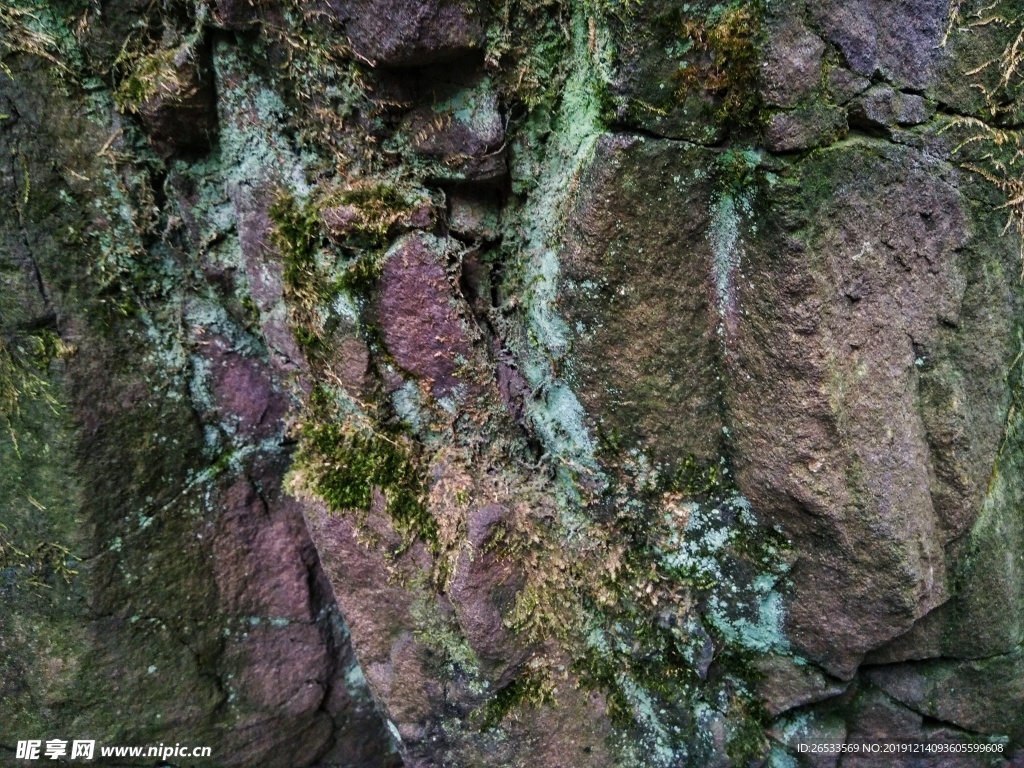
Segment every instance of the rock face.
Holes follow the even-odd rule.
[[[19,740],[94,737],[101,746],[190,742],[213,748],[213,764],[231,766],[645,766],[849,766],[881,764],[863,746],[896,741],[929,745],[928,759],[899,754],[886,765],[1010,766],[1024,761],[1024,564],[1019,169],[1022,75],[1012,53],[1024,22],[1015,4],[921,0],[645,3],[328,0],[312,3],[215,1],[185,5],[115,2],[98,9],[11,5],[0,13],[0,758],[14,763]]]
[[[581,185],[589,192],[579,195],[566,251],[560,256],[563,272],[561,304],[566,322],[575,329],[569,380],[592,419],[594,432],[615,433],[624,446],[641,449],[655,461],[670,463],[692,455],[707,463],[721,455],[723,418],[718,374],[720,350],[715,337],[718,321],[712,289],[706,278],[713,266],[712,243],[703,236],[709,230],[713,193],[706,171],[716,163],[713,151],[657,139],[606,135],[599,140]],[[647,215],[674,201],[686,207],[687,214],[678,220]],[[681,414],[686,414],[687,429],[677,428]],[[677,366],[682,359],[688,362],[684,372]]]
[[[428,0],[410,3],[393,0],[351,0],[341,3],[341,16],[346,22],[346,29],[356,51],[372,64],[387,67],[415,67],[449,61],[482,50],[484,41],[484,28],[482,3],[453,0]]]
[[[283,371],[250,323],[258,322],[236,298],[235,284],[262,254],[232,233],[224,243],[239,261],[227,267],[208,249],[201,265],[185,254],[198,253],[185,222],[201,240],[211,223],[198,200],[167,200],[160,210],[141,208],[164,183],[120,161],[125,149],[116,113],[94,112],[80,96],[58,96],[31,57],[17,56],[1,86],[18,122],[3,129],[3,311],[0,319],[5,385],[15,383],[19,402],[4,409],[2,545],[3,760],[13,762],[16,739],[91,738],[105,745],[185,742],[211,747],[218,765],[393,765],[399,763],[354,659],[347,631],[307,531],[300,505],[282,491],[289,460],[284,438],[291,397]],[[222,185],[216,205],[235,213]]]

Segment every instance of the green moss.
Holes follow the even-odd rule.
[[[534,670],[528,670],[500,690],[482,707],[479,713],[481,717],[481,730],[489,730],[495,728],[515,709],[526,706],[536,707],[554,704],[553,683],[549,677]]]
[[[144,104],[159,94],[175,95],[183,88],[175,63],[175,57],[178,51],[172,49],[159,51],[146,55],[142,55],[135,60],[127,76],[123,78],[114,93],[114,99],[117,106],[122,112],[139,112]]]
[[[21,53],[40,57],[51,64],[58,78],[73,77],[75,72],[81,65],[81,57],[71,20],[87,10],[86,6],[73,2],[54,7],[47,3],[40,3],[29,0],[9,0],[0,5],[0,73],[11,77],[11,71],[1,60],[10,54]]]
[[[762,33],[763,9],[759,1],[741,0],[726,6],[717,5],[703,18],[682,21],[680,34],[689,45],[689,62],[677,71],[675,78],[679,99],[698,89],[719,100],[720,105],[715,115],[716,120],[738,128],[757,128],[762,105],[758,87],[759,46]]]
[[[314,206],[300,203],[290,193],[282,193],[275,201],[268,212],[275,225],[273,237],[282,254],[284,283],[291,313],[291,326],[297,343],[311,362],[323,361],[329,353],[329,345],[320,311],[320,306],[330,298],[329,284],[320,267],[317,256],[323,242],[318,213]]]
[[[570,13],[570,4],[556,0],[491,0],[489,17],[493,20],[487,32],[487,60],[496,65],[498,84],[507,102],[520,104],[531,110],[550,111],[556,103],[566,76],[565,66],[570,47],[565,31]]]
[[[273,81],[284,102],[286,117],[303,151],[303,161],[309,169],[347,176],[346,169],[353,165],[357,166],[372,156],[361,130],[352,131],[352,116],[358,112],[360,124],[380,124],[386,105],[377,101],[367,81],[372,79],[371,66],[352,55],[342,15],[325,13],[314,4],[300,0],[287,0],[280,4],[280,15],[273,24],[265,24],[253,45],[254,61],[276,61],[283,50],[287,52],[287,66],[275,67],[267,73],[268,80]]]
[[[68,585],[78,572],[75,568],[77,560],[72,554],[69,548],[57,542],[48,541],[35,543],[27,549],[20,548],[10,536],[9,528],[0,522],[0,571],[12,568],[16,576],[21,576],[25,584],[34,587],[48,589],[56,579]]]
[[[293,334],[316,371],[328,363],[332,348],[330,340],[338,321],[333,304],[340,291],[358,300],[366,298],[377,279],[388,231],[399,213],[408,207],[406,199],[394,185],[375,184],[328,194],[302,203],[289,193],[281,194],[269,210],[275,226],[274,238],[283,256],[286,293]],[[340,411],[332,393],[318,385],[308,398],[306,419],[300,430],[300,446],[293,465],[306,488],[322,498],[333,512],[370,511],[378,492],[383,496],[385,509],[397,529],[407,540],[418,537],[436,547],[439,531],[425,504],[425,487],[413,444],[405,436],[361,412]],[[350,237],[341,238],[340,250],[353,252],[357,256],[345,266],[338,266],[339,252],[329,244],[324,234],[323,210],[331,206],[354,206],[359,215],[351,224]]]
[[[33,334],[28,334],[12,339],[7,345],[0,337],[0,418],[12,443],[16,455],[20,457],[17,435],[17,428],[25,403],[40,402],[56,413],[60,405],[52,394],[46,376],[50,364],[54,359],[68,355],[71,351],[54,332],[43,330]]]
[[[302,425],[300,448],[295,460],[295,468],[303,474],[311,490],[326,501],[331,511],[338,513],[356,510],[369,511],[373,505],[375,490],[384,496],[386,510],[398,531],[404,535],[421,538],[433,546],[438,542],[437,523],[428,512],[425,502],[425,485],[410,442],[399,434],[388,435],[367,427],[354,426],[351,420],[340,419],[320,406],[323,393],[311,399],[312,418]]]
[[[380,275],[389,233],[399,216],[409,208],[408,200],[395,185],[381,183],[340,191],[334,191],[302,203],[289,193],[282,193],[270,208],[270,216],[275,225],[274,240],[282,254],[287,301],[291,316],[291,326],[296,340],[311,363],[325,363],[331,354],[330,337],[340,321],[334,302],[339,293],[348,295],[359,307],[367,301]],[[325,237],[324,211],[334,206],[352,206],[358,214],[347,222],[344,236],[334,232],[334,246]],[[372,341],[376,341],[374,329],[364,325],[361,330]]]
[[[628,699],[619,682],[619,675],[625,671],[620,665],[620,659],[607,653],[603,653],[593,648],[589,649],[574,661],[572,670],[578,677],[581,686],[586,690],[599,691],[605,698],[607,714],[616,727],[625,729],[631,727],[634,721],[632,708]]]
[[[274,239],[282,254],[284,269],[283,276],[287,286],[295,290],[305,289],[315,285],[317,276],[316,253],[322,241],[318,213],[314,207],[300,204],[289,192],[279,195],[268,212],[275,225]]]
[[[735,489],[720,463],[707,463],[698,461],[694,455],[690,454],[684,458],[671,474],[663,478],[662,485],[665,492],[681,493],[688,498],[693,498],[713,496],[723,498],[732,493]]]
[[[390,232],[401,215],[410,209],[410,201],[395,185],[388,183],[374,183],[369,185],[345,190],[329,194],[318,201],[316,208],[319,212],[332,206],[349,206],[355,209],[356,216],[345,224],[345,231],[339,239],[344,248],[359,251],[381,251],[388,245]]]
[[[336,284],[338,289],[347,293],[355,299],[366,299],[379,279],[383,266],[381,257],[375,253],[358,259],[347,266]]]
[[[417,640],[432,651],[427,665],[438,679],[461,678],[477,694],[483,693],[485,689],[480,673],[480,663],[453,615],[442,613],[436,601],[430,598],[432,584],[426,579],[415,579],[406,587],[417,595],[409,608],[416,626],[414,634]]]
[[[726,752],[736,765],[747,765],[758,762],[764,758],[769,749],[769,743],[766,735],[771,719],[761,702],[752,696],[742,694],[733,697],[730,703],[727,724]]]

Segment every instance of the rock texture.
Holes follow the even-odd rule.
[[[1019,167],[1024,81],[1013,51],[1024,22],[1014,2],[841,0],[760,2],[383,0],[17,3],[0,8],[0,759],[11,763],[22,739],[95,738],[101,746],[184,742],[213,747],[212,766],[644,766],[1012,766],[1024,761],[1024,570]],[[895,741],[930,747],[927,753],[872,756],[869,745]]]

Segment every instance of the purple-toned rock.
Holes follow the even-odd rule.
[[[387,349],[401,368],[427,382],[435,399],[450,396],[463,384],[458,375],[471,356],[471,338],[466,317],[469,310],[457,295],[447,272],[448,259],[456,253],[454,241],[444,240],[431,235],[415,234],[402,237],[387,253],[377,291],[376,310]]]
[[[296,623],[285,626],[259,625],[246,629],[232,651],[241,655],[240,672],[234,679],[238,692],[259,709],[276,710],[287,716],[316,712],[325,695],[329,660],[318,628],[311,624]],[[329,739],[329,728],[323,736]]]
[[[475,509],[469,514],[467,525],[467,535],[469,541],[475,549],[479,550],[486,546],[488,540],[500,530],[503,524],[510,522],[510,512],[504,507],[497,504],[490,504]]]
[[[484,240],[492,240],[497,239],[500,210],[497,199],[479,192],[469,193],[456,190],[450,195],[448,219],[451,232],[461,237]]]
[[[525,576],[512,560],[486,550],[486,543],[500,525],[508,521],[509,511],[498,505],[489,505],[472,511],[467,524],[469,538],[473,548],[462,552],[456,566],[456,575],[450,589],[450,596],[459,625],[480,660],[493,669],[492,676],[503,682],[508,682],[519,670],[527,654],[526,643],[516,637],[504,624],[504,616],[508,614],[525,582]]]
[[[213,545],[216,580],[223,606],[234,615],[249,615],[294,621],[310,621],[314,618],[309,583],[310,566],[315,559],[302,522],[301,510],[293,499],[282,494],[279,486],[268,482],[262,495],[248,477],[239,477],[224,491],[220,501],[224,511],[219,519]],[[260,480],[281,482],[281,477],[264,476]]]
[[[305,514],[312,536],[323,559],[324,570],[338,597],[338,602],[350,628],[359,662],[370,688],[401,736],[403,755],[414,755],[421,751],[420,742],[429,741],[437,715],[443,710],[444,694],[430,649],[416,639],[412,631],[418,626],[413,614],[418,596],[399,585],[393,565],[383,556],[384,549],[371,550],[361,542],[350,522],[342,516],[328,513],[321,505],[306,504]],[[384,516],[378,511],[371,511],[367,524],[383,547],[397,547],[399,539]],[[421,577],[426,574],[427,560],[421,545],[417,545],[411,561],[406,556],[400,566],[408,577],[417,571]],[[421,592],[419,600],[432,600]]]
[[[847,131],[846,113],[843,109],[818,106],[775,113],[770,117],[764,129],[764,146],[772,152],[787,152],[810,149],[827,145],[842,137]]]
[[[824,42],[799,22],[788,22],[771,31],[760,62],[761,93],[767,105],[778,107],[793,107],[817,91],[821,83],[822,63],[825,46]]]
[[[916,125],[927,121],[933,112],[923,97],[915,94],[907,94],[897,91],[886,85],[878,85],[870,89],[855,99],[849,106],[849,118],[851,125],[872,128]]]
[[[355,232],[363,220],[362,214],[357,206],[350,204],[343,204],[324,207],[320,212],[321,221],[329,237],[338,242],[343,242],[346,237]]]
[[[369,212],[365,211],[355,204],[344,203],[326,206],[320,210],[320,220],[326,234],[336,244],[345,245],[350,243],[350,238],[358,237],[369,229],[376,230],[382,223],[379,219],[380,215],[377,211]],[[407,209],[395,212],[383,223],[389,236],[393,237],[414,230],[431,229],[437,218],[437,213],[432,202],[427,199],[416,202]]]
[[[247,438],[264,438],[281,432],[283,428],[283,419],[288,407],[286,395],[276,385],[270,367],[260,359],[246,356],[233,349],[227,340],[220,336],[201,337],[199,345],[207,362],[212,383],[212,391],[219,418],[234,428],[237,433]]]
[[[234,210],[242,258],[242,269],[252,303],[258,311],[261,330],[269,350],[270,364],[279,371],[292,373],[306,368],[304,356],[295,341],[284,299],[285,292],[282,259],[274,244],[273,231],[274,225],[269,214],[276,192],[270,183],[254,184],[228,184],[226,192]]]
[[[352,45],[361,58],[383,67],[415,67],[449,61],[482,49],[485,39],[481,9],[474,0],[415,0],[411,3],[400,0],[340,0],[341,15],[346,21],[346,30]]]
[[[947,0],[824,0],[810,5],[812,19],[828,41],[839,47],[849,69],[866,78],[879,73],[896,86],[921,90],[935,83],[938,65],[943,55],[941,43],[946,26],[949,4]]]

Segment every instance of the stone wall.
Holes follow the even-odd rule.
[[[663,0],[369,0],[20,4],[1,8],[0,132],[4,209],[0,258],[0,410],[4,423],[0,558],[1,752],[20,739],[79,734],[118,744],[189,740],[214,747],[215,764],[255,766],[851,766],[876,764],[859,755],[805,754],[799,744],[906,740],[935,745],[999,745],[999,752],[887,759],[885,765],[1010,765],[1023,748],[1024,584],[1020,421],[1021,277],[1019,156],[1023,78],[1012,47],[1024,23],[1013,2],[667,2]]]

